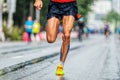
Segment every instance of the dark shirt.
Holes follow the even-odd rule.
[[[79,21],[78,24],[79,29],[83,29],[85,25],[82,21],[81,24]]]

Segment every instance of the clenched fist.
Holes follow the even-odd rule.
[[[34,5],[38,10],[42,10],[41,9],[43,6],[43,2],[40,0],[36,0],[34,4]]]

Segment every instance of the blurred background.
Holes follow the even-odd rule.
[[[30,16],[31,16],[33,20],[37,20],[40,24],[41,26],[40,31],[44,31],[47,22],[46,17],[47,12],[47,8],[49,0],[43,1],[44,5],[43,9],[40,11],[36,10],[34,6],[34,0],[1,0],[0,7],[0,26],[0,31],[4,32],[2,33],[1,34],[5,33],[4,34],[4,38],[0,39],[3,41],[16,40],[22,40],[22,36],[24,31],[25,31],[25,23],[29,15]],[[88,0],[90,1],[84,0],[78,0],[78,6],[79,12],[82,16],[84,18],[85,24],[88,27],[93,31],[103,32],[104,26],[107,21],[109,23],[111,32],[113,32],[113,33],[117,31],[117,28],[120,23],[120,7],[119,0]],[[77,21],[76,21],[74,29],[77,25]]]

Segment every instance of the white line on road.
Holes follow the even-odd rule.
[[[12,57],[12,59],[16,59],[24,57],[22,56],[14,56],[16,57]]]

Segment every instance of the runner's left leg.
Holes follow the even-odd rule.
[[[72,30],[73,26],[75,20],[73,16],[69,15],[71,16],[64,16],[63,19],[63,32],[62,39],[63,41],[60,53],[60,64],[58,64],[56,72],[57,77],[58,76],[64,76],[64,70],[63,69],[64,63],[66,59],[66,57],[68,53],[68,51],[70,47],[70,34]]]
[[[65,61],[68,53],[68,51],[70,47],[70,34],[72,30],[75,19],[72,15],[68,15],[70,16],[64,16],[63,19],[63,34],[62,39],[63,41],[61,49],[61,54],[60,61],[64,64]]]

